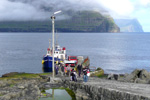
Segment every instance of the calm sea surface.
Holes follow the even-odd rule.
[[[62,46],[66,47],[67,51],[67,55],[76,55],[89,56],[91,64],[91,66],[100,67],[104,69],[106,73],[128,73],[132,72],[135,68],[144,69],[150,71],[150,33],[81,33],[58,33],[58,43]],[[49,38],[51,38],[51,33],[0,33],[0,76],[5,73],[12,72],[20,72],[41,73],[42,71],[42,65],[41,63],[43,55],[45,55],[47,49],[49,45]]]

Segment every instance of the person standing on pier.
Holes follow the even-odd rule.
[[[65,67],[63,63],[61,66],[62,77],[64,74],[65,76]]]
[[[57,76],[59,68],[57,64],[55,64],[55,73]]]
[[[78,73],[80,78],[82,69],[82,64],[79,64],[77,67]]]
[[[66,69],[67,69],[67,74],[70,78],[70,74],[71,70],[70,64],[69,64]]]
[[[87,74],[88,70],[89,69],[85,68],[83,70],[83,81],[86,82],[88,81],[88,77]]]
[[[71,81],[73,81],[77,82],[77,74],[75,70],[73,69],[72,68],[71,75]]]

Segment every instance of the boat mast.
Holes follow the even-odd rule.
[[[58,38],[57,29],[56,32],[56,46],[58,46]]]
[[[51,50],[51,39],[49,39],[49,51],[50,49],[49,54],[52,55]]]
[[[49,48],[51,48],[51,39],[49,39]]]

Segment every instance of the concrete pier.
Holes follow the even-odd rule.
[[[74,92],[76,96],[76,100],[150,100],[150,84],[143,84],[135,83],[123,82],[112,80],[102,79],[94,77],[89,77],[89,81],[85,83],[83,83],[83,79],[81,78],[79,78],[77,82],[70,81],[70,77],[58,76],[57,76],[54,78],[50,77],[50,75],[35,74],[27,74],[23,73],[21,74],[17,74],[19,75],[18,79],[15,75],[14,79],[12,76],[11,78],[7,77],[1,78],[0,83],[0,100],[38,100],[39,97],[43,97],[42,93],[40,92],[43,90],[51,88],[58,88],[60,87],[69,88],[74,91]],[[23,76],[22,78],[19,76]],[[24,77],[27,76],[29,77]]]
[[[150,100],[150,86],[149,84],[145,84],[129,83],[116,81],[112,80],[108,80],[92,77],[90,77],[88,82],[87,83],[77,82],[73,82],[66,78],[64,79],[63,80],[65,86],[68,87],[74,91],[77,97],[77,100],[110,100]]]

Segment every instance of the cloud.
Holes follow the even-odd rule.
[[[99,0],[99,5],[102,5],[103,7],[104,8],[108,11],[111,16],[115,18],[120,17],[124,17],[122,16],[128,17],[126,16],[133,12],[134,8],[134,7],[130,1],[131,0]]]
[[[41,10],[42,9],[37,9],[31,5],[25,3],[17,2],[13,2],[6,0],[0,0],[0,6],[1,4],[0,9],[0,21],[4,21],[9,20],[9,21],[14,20],[18,20],[16,21],[23,20],[32,20],[41,19],[45,19],[46,17],[46,13]]]
[[[146,6],[150,5],[150,0],[139,0],[139,2],[141,5]]]
[[[6,20],[10,21],[14,20],[18,21],[23,20],[23,21],[30,20],[44,20],[49,18],[53,13],[54,12],[58,10],[61,10],[65,12],[65,11],[70,10],[78,11],[81,10],[90,10],[95,8],[102,9],[101,6],[98,5],[97,2],[93,2],[93,0],[61,0],[63,1],[57,0],[0,0],[0,21],[6,21]],[[68,16],[61,15],[61,17],[66,17]],[[94,4],[94,8],[93,6]]]
[[[30,20],[43,20],[47,19],[51,16],[53,12],[60,10],[62,10],[62,12],[64,12],[71,9],[75,11],[84,10],[95,10],[104,13],[108,13],[113,17],[115,18],[120,17],[126,17],[124,18],[130,17],[131,14],[136,11],[143,8],[144,7],[149,7],[148,5],[150,4],[150,0],[60,0],[62,1],[58,0],[0,0],[0,21],[11,20],[18,20],[16,21],[25,20],[23,21]],[[65,17],[67,17],[62,14],[58,16]]]

